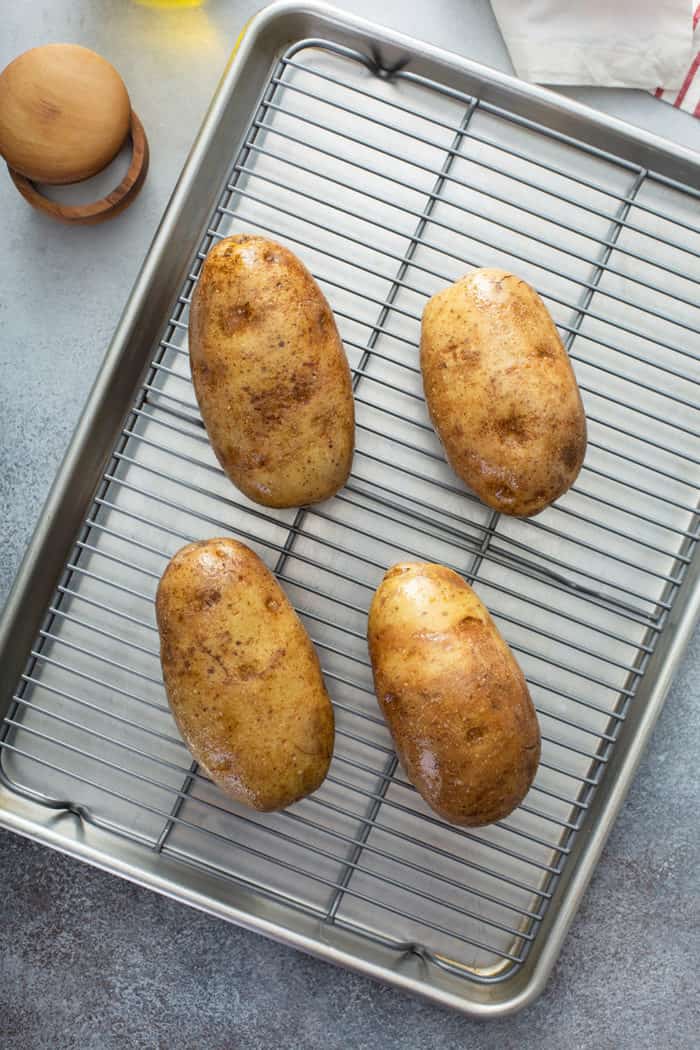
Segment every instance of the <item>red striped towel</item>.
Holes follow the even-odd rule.
[[[690,64],[680,89],[665,90],[661,87],[655,88],[654,95],[676,107],[692,113],[695,117],[700,117],[700,3],[696,6],[693,16],[693,47],[692,52],[694,56]]]

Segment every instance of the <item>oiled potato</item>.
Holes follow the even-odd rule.
[[[327,772],[334,743],[334,716],[311,640],[272,574],[249,548],[233,539],[213,539],[185,546],[171,560],[159,584],[156,607],[161,646],[161,664],[168,699],[178,727],[193,756],[226,793],[257,810],[282,809],[319,788]]]
[[[350,470],[354,443],[354,411],[349,367],[329,305],[310,273],[290,250],[264,237],[241,234],[221,240],[207,255],[190,307],[189,348],[194,386],[202,417],[215,453],[226,474],[252,501],[272,507],[300,506],[329,498],[344,484]]]
[[[376,694],[394,740],[397,754],[411,782],[429,805],[445,820],[463,826],[480,826],[503,818],[520,804],[535,777],[540,755],[540,736],[537,718],[522,672],[483,604],[465,581],[452,570],[437,564],[399,563],[388,570],[374,596],[369,615],[368,636]]]
[[[586,452],[586,420],[576,379],[550,314],[538,294],[523,280],[500,269],[476,269],[430,299],[422,315],[421,362],[426,400],[433,423],[453,469],[487,505],[508,515],[534,516],[559,497],[575,482]]]

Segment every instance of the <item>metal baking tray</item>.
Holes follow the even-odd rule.
[[[478,1016],[505,1014],[528,1003],[542,990],[658,713],[698,610],[697,503],[700,457],[697,405],[700,250],[698,160],[692,154],[551,94],[318,4],[280,2],[252,21],[219,87],[124,313],[9,600],[0,635],[1,821],[5,826],[161,892],[354,969]],[[353,370],[357,408],[357,451],[348,487],[321,507],[275,512],[250,504],[222,475],[207,444],[190,385],[186,350],[188,305],[203,257],[217,238],[237,230],[260,230],[292,246],[316,274],[336,313]],[[218,534],[240,536],[275,570],[316,642],[336,711],[338,734],[330,775],[319,793],[281,814],[252,814],[226,799],[192,763],[169,715],[160,677],[152,599],[167,558],[186,541]],[[365,610],[386,566],[405,556],[443,561],[473,581],[523,665],[540,715],[545,746],[536,783],[518,812],[492,827],[452,829],[434,816],[403,777],[373,696],[365,640]],[[586,404],[591,440],[584,470],[572,491],[534,521],[504,519],[484,508],[449,471],[427,418],[416,359],[420,314],[427,296],[474,265],[504,265],[532,282],[546,299],[569,349]]]

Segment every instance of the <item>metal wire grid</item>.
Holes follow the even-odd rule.
[[[695,384],[700,377],[697,352],[700,228],[692,224],[697,194],[636,166],[403,70],[390,77],[365,56],[323,41],[308,41],[289,50],[276,69],[203,240],[29,660],[3,729],[3,776],[13,788],[280,902],[478,981],[503,980],[526,959],[625,717],[634,717],[634,697],[695,547],[698,453]],[[210,451],[191,391],[186,345],[188,307],[202,261],[214,241],[237,229],[258,230],[287,242],[311,266],[335,310],[352,367],[357,408],[357,450],[350,482],[331,502],[295,512],[272,512],[251,504],[226,481]],[[251,814],[225,798],[191,762],[170,718],[160,678],[152,596],[166,561],[185,541],[230,533],[248,542],[277,573],[315,640],[336,710],[337,740],[330,776],[318,794],[282,814]],[[448,827],[428,810],[401,773],[373,696],[364,636],[367,605],[386,566],[403,556],[443,561],[475,583],[525,669],[543,729],[543,759],[535,785],[519,811],[492,827],[471,831]],[[578,373],[590,427],[589,455],[581,478],[565,499],[532,522],[502,519],[464,490],[447,467],[424,410],[417,358],[418,327],[424,298],[475,264],[511,267],[538,286],[554,315]]]

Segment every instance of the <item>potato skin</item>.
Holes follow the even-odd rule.
[[[463,826],[480,826],[502,819],[518,806],[533,783],[540,757],[540,728],[522,671],[479,598],[458,574],[441,565],[424,563],[399,563],[388,570],[376,592],[369,612],[368,637],[376,695],[393,737],[396,751],[409,779],[430,807],[446,821]]]
[[[261,236],[241,234],[221,240],[206,257],[190,308],[189,345],[193,382],[199,406],[214,451],[227,476],[253,501],[271,507],[293,507],[321,501],[333,495],[345,482],[350,471],[354,444],[354,411],[350,370],[330,307],[311,274],[290,250]]]
[[[488,506],[507,515],[526,516],[537,514],[563,494],[574,483],[585,457],[587,437],[585,414],[574,372],[552,319],[540,296],[524,281],[501,269],[476,269],[428,300],[422,317],[421,364],[426,399],[430,415],[451,467]]]
[[[240,542],[224,538],[190,544],[174,555],[160,581],[155,604],[161,643],[161,664],[168,699],[179,730],[196,761],[228,795],[258,810],[280,810],[316,790],[325,778],[334,748],[334,717],[313,645],[282,589],[257,555]]]

